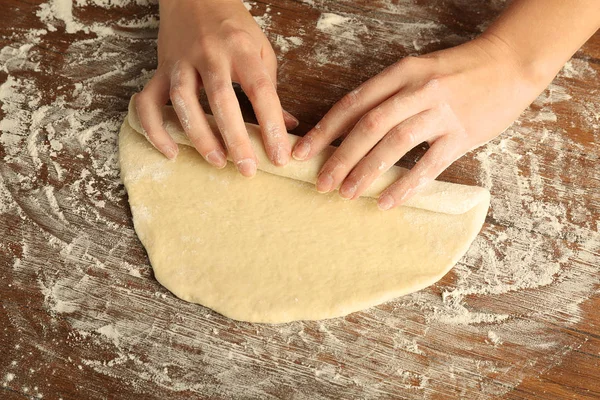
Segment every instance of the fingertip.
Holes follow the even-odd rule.
[[[295,160],[299,161],[303,161],[307,159],[309,152],[310,154],[311,147],[310,143],[305,138],[301,138],[296,144],[293,149],[292,156]]]
[[[168,145],[170,146],[166,146],[163,150],[163,154],[170,160],[175,160],[179,152],[178,146],[176,145]]]
[[[347,181],[345,181],[340,188],[339,193],[342,198],[350,200],[354,198],[357,190],[358,184]]]
[[[329,173],[324,173],[320,174],[317,180],[316,187],[317,191],[320,193],[327,193],[333,190],[333,186],[334,182],[333,176]]]
[[[290,150],[284,146],[280,144],[275,147],[271,159],[274,165],[279,166],[284,166],[289,163],[290,157]]]
[[[390,195],[389,194],[385,194],[381,196],[380,196],[377,203],[379,209],[383,211],[385,211],[389,210],[395,206],[395,202],[394,198]]]
[[[251,178],[256,175],[257,167],[256,161],[255,160],[250,158],[246,158],[238,161],[236,163],[238,170],[242,175],[246,177]]]
[[[223,169],[226,165],[227,163],[227,159],[224,153],[220,150],[216,149],[208,153],[205,158],[209,163],[219,169]]]

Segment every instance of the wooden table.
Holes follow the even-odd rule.
[[[443,180],[488,186],[494,196],[486,224],[468,254],[441,282],[423,291],[343,318],[271,326],[234,322],[203,307],[178,300],[155,281],[145,253],[134,232],[123,186],[119,182],[115,140],[130,96],[142,86],[156,64],[153,19],[157,9],[141,2],[76,1],[73,12],[36,1],[6,0],[0,18],[0,96],[1,110],[0,178],[0,398],[91,399],[288,398],[292,399],[357,398],[428,398],[527,399],[600,398],[600,272],[600,146],[600,35],[591,39],[512,128],[490,144],[463,157],[441,176]],[[283,105],[303,122],[297,133],[304,133],[347,91],[405,55],[421,54],[459,44],[478,34],[503,7],[504,1],[373,1],[276,0],[246,3],[271,40],[280,58],[279,90]],[[344,17],[342,25],[327,27],[317,24],[326,12]],[[401,163],[411,167],[422,150],[410,153]]]

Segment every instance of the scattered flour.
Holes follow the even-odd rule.
[[[283,36],[275,34],[274,46],[279,50],[280,54],[285,54],[292,49],[296,48],[302,45],[303,41],[302,38],[296,36],[288,37]]]
[[[488,338],[493,345],[496,346],[500,345],[503,343],[499,336],[494,332],[493,331],[489,331],[488,334]]]
[[[76,20],[73,15],[73,0],[51,0],[47,3],[42,3],[38,12],[37,15],[42,22],[46,23],[46,29],[51,32],[57,31],[57,22],[61,22],[64,24],[66,33],[72,34],[79,32],[89,33],[92,32],[100,36],[104,36],[111,35],[113,32],[112,28],[96,23],[88,24],[84,24]]]
[[[112,340],[117,347],[119,346],[120,336],[119,332],[118,331],[114,325],[110,324],[100,327],[95,331],[103,335],[107,338]]]
[[[342,65],[348,62],[348,50],[359,53],[364,49],[362,42],[359,37],[368,34],[368,30],[366,26],[356,18],[353,18],[327,12],[321,14],[316,24],[316,29],[326,36],[326,40],[318,42],[314,49],[315,55],[314,55],[317,65],[321,65],[333,63]]]
[[[332,13],[322,13],[317,22],[316,28],[323,32],[329,32],[334,33],[339,32],[343,35],[347,37],[355,39],[354,32],[350,30],[344,29],[344,26],[348,24],[352,20],[348,17],[346,17]]]

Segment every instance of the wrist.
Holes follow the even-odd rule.
[[[545,88],[551,82],[562,66],[563,62],[556,62],[552,59],[548,60],[538,54],[532,49],[525,48],[503,36],[498,32],[488,30],[474,40],[489,55],[498,63],[504,64],[513,69],[518,76],[525,82],[537,89]]]

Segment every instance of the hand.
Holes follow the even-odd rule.
[[[277,61],[270,43],[240,0],[179,0],[160,2],[160,23],[158,39],[158,67],[156,73],[136,99],[136,106],[143,129],[154,146],[170,159],[177,157],[178,148],[163,126],[161,107],[170,99],[186,134],[200,154],[210,163],[219,168],[225,167],[227,160],[222,143],[212,132],[198,99],[199,89],[204,88],[224,143],[239,171],[245,176],[251,177],[256,173],[257,161],[249,140],[237,99],[231,82],[239,82],[251,101],[261,128],[266,151],[275,165],[285,165],[290,159],[290,145],[287,138],[284,116],[288,126],[298,125],[296,119],[282,110],[276,90]]]
[[[305,137],[298,142],[293,151],[294,159],[309,160],[334,140],[347,134],[343,142],[323,166],[317,178],[317,191],[328,192],[340,186],[340,196],[355,200],[377,178],[414,147],[426,141],[430,146],[424,155],[407,174],[383,191],[378,200],[379,208],[386,210],[401,204],[435,178],[453,162],[465,153],[487,142],[507,128],[536,97],[546,84],[537,83],[524,72],[514,54],[504,42],[493,36],[483,36],[466,44],[416,58],[408,57],[389,67],[342,98]]]

